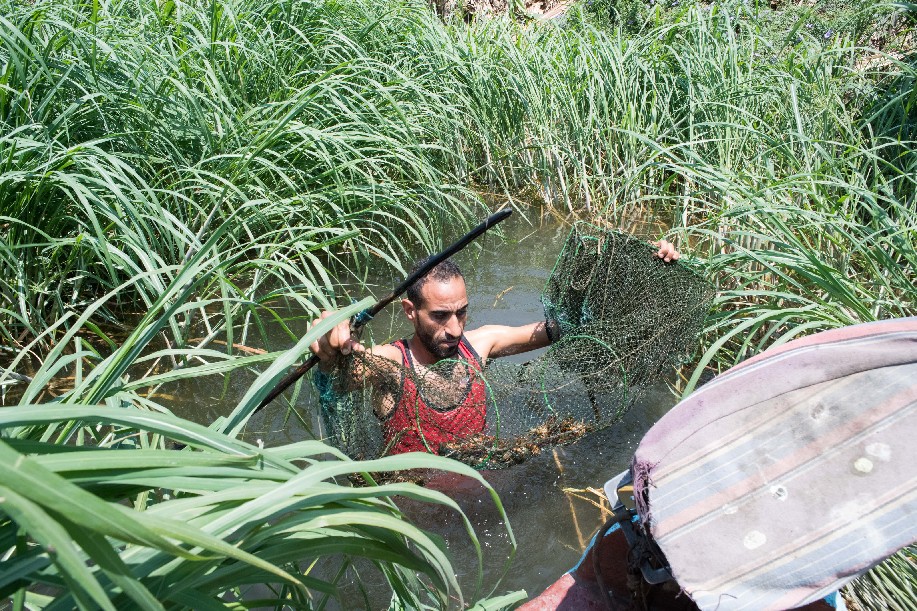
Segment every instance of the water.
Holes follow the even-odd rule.
[[[484,472],[486,478],[497,491],[506,509],[517,543],[516,555],[501,583],[497,585],[512,545],[488,492],[468,478],[444,477],[430,484],[454,497],[471,521],[483,547],[485,574],[483,595],[496,586],[496,593],[524,589],[534,597],[576,563],[589,539],[606,518],[596,504],[601,498],[586,488],[600,489],[604,482],[626,468],[640,438],[675,402],[662,380],[616,425],[588,436],[573,445],[548,450],[522,464],[508,469]],[[489,234],[455,258],[465,273],[469,296],[469,330],[484,324],[521,325],[544,319],[539,297],[570,227],[554,222],[540,223],[515,216],[502,224],[505,240]],[[460,518],[448,509],[400,500],[399,505],[411,520],[420,527],[439,533],[448,541],[466,598],[475,594],[477,564],[475,554]],[[185,383],[181,388],[172,390],[170,398],[176,413],[205,423],[227,413],[252,382],[254,375],[235,375],[222,385],[204,380]],[[306,383],[297,402],[298,417],[289,413],[279,400],[252,418],[244,437],[274,446],[311,437],[309,429],[314,426],[311,387]],[[397,301],[373,322],[363,340],[384,342],[411,334]],[[376,277],[376,296],[386,294],[401,278]],[[524,362],[539,353],[508,357],[515,362]],[[376,601],[379,607],[387,607],[388,599]],[[277,344],[290,343],[277,336]],[[360,576],[372,581],[364,569]]]
[[[538,594],[577,562],[593,534],[608,517],[596,504],[602,501],[597,493],[605,482],[626,468],[641,437],[673,404],[673,399],[666,387],[656,387],[616,425],[588,436],[569,446],[559,447],[511,468],[482,473],[498,493],[508,515],[517,543],[516,557],[499,587],[500,592],[523,589],[533,596]],[[451,489],[457,491],[453,496],[474,525],[484,549],[485,586],[493,586],[511,549],[509,538],[501,524],[498,510],[482,487],[466,478],[445,477],[440,481],[433,481],[432,486],[447,492]],[[450,543],[464,591],[471,595],[474,587],[474,551],[457,518],[440,508],[432,508],[413,503],[401,503],[402,508],[415,523],[443,534]]]

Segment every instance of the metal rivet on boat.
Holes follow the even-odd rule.
[[[865,457],[861,457],[854,462],[854,466],[855,470],[861,473],[866,474],[871,472],[873,468],[873,462],[869,459]]]
[[[755,549],[763,545],[767,540],[765,534],[756,530],[752,530],[747,533],[744,538],[743,543],[746,548],[750,550]]]

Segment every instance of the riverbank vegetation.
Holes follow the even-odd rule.
[[[4,221],[2,333],[7,346],[18,347],[114,287],[129,281],[106,313],[143,310],[218,223],[231,225],[219,247],[231,264],[206,293],[236,300],[207,331],[248,334],[264,303],[282,295],[311,311],[329,301],[336,269],[361,270],[373,256],[399,263],[410,245],[433,248],[448,225],[474,218],[472,186],[511,198],[528,191],[556,208],[614,220],[627,208],[654,207],[710,262],[728,287],[759,291],[754,301],[745,293],[730,293],[727,319],[711,329],[718,339],[736,329],[733,321],[767,314],[745,306],[782,291],[780,309],[797,312],[784,322],[765,317],[766,337],[718,350],[713,359],[718,370],[777,340],[824,326],[912,313],[914,152],[913,66],[902,53],[874,53],[838,32],[829,43],[800,24],[786,40],[755,29],[757,13],[743,3],[695,4],[632,35],[596,27],[574,10],[564,27],[523,27],[506,19],[445,26],[423,6],[356,2],[213,5],[205,10],[186,5],[119,2],[97,7],[62,3],[12,4],[5,14],[5,87],[0,97],[5,165],[0,198]],[[188,325],[172,340],[181,346],[200,330]],[[904,37],[910,18],[899,10],[897,28]]]
[[[572,8],[561,27],[503,19],[441,22],[424,4],[398,0],[157,2],[149,1],[0,1],[0,389],[20,388],[4,411],[3,442],[37,463],[67,445],[126,449],[126,441],[177,456],[173,475],[103,471],[104,454],[85,462],[86,474],[61,476],[48,466],[37,478],[52,487],[68,482],[115,506],[125,500],[147,513],[174,491],[203,500],[194,520],[202,528],[254,500],[234,496],[233,485],[203,492],[196,480],[199,460],[222,470],[239,455],[260,457],[261,477],[276,481],[315,454],[232,445],[262,395],[307,346],[289,330],[293,352],[274,352],[263,330],[332,305],[339,284],[380,263],[398,269],[418,249],[432,250],[482,213],[476,191],[521,205],[533,199],[559,212],[615,223],[635,210],[652,210],[672,228],[669,235],[706,264],[720,292],[693,370],[686,370],[680,392],[773,344],[818,330],[877,319],[917,314],[916,104],[912,6],[863,3],[870,12],[801,14],[797,20],[754,2],[692,3],[611,14],[612,3]],[[137,601],[148,597],[134,581],[114,579],[132,559],[155,553],[165,574],[175,566],[164,560],[218,543],[187,539],[181,552],[103,531],[119,543],[94,548],[85,536],[66,560],[51,553],[79,524],[53,504],[21,492],[4,497],[3,552],[17,561],[17,572],[1,586],[24,601],[28,581],[64,588],[86,562],[102,590],[70,594],[83,604],[116,591]],[[120,421],[96,407],[167,413],[148,393],[166,380],[267,368],[249,394],[196,445],[185,433],[165,434],[160,419]],[[74,421],[44,405],[56,418],[34,416],[48,386],[63,376],[68,380],[53,405],[74,407]],[[450,570],[431,555],[423,585],[391,579],[398,596],[412,596]],[[12,517],[43,503],[51,519],[24,526]],[[374,493],[363,492],[361,509],[398,515]],[[231,519],[209,534],[235,541]],[[377,559],[409,568],[418,560],[401,556]],[[373,533],[408,548],[404,533]],[[262,356],[236,352],[239,343],[266,349]],[[212,580],[214,596],[233,592],[226,581]],[[287,545],[302,532],[292,526],[278,545]],[[334,496],[335,511],[352,501]],[[192,446],[178,454],[171,440]]]

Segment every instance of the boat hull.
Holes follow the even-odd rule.
[[[594,539],[576,566],[562,576],[537,597],[520,606],[520,611],[606,611],[611,608],[617,611],[693,611],[699,609],[692,600],[672,581],[652,586],[638,577],[631,577],[628,561],[629,546],[621,528],[615,525],[597,545]],[[800,608],[809,611],[837,611],[836,607],[825,600],[820,600]],[[599,554],[598,565],[601,572],[601,580],[610,593],[611,603],[602,592],[595,570],[595,554]]]

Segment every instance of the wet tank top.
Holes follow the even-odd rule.
[[[462,401],[450,409],[442,410],[429,406],[411,376],[403,375],[400,400],[390,416],[382,424],[386,454],[396,454],[415,451],[439,453],[439,445],[479,433],[484,430],[486,411],[486,388],[483,378],[479,375],[483,369],[480,358],[463,336],[458,346],[458,358],[468,362],[472,372]],[[415,366],[405,339],[393,343],[401,351],[403,367],[415,372]]]

